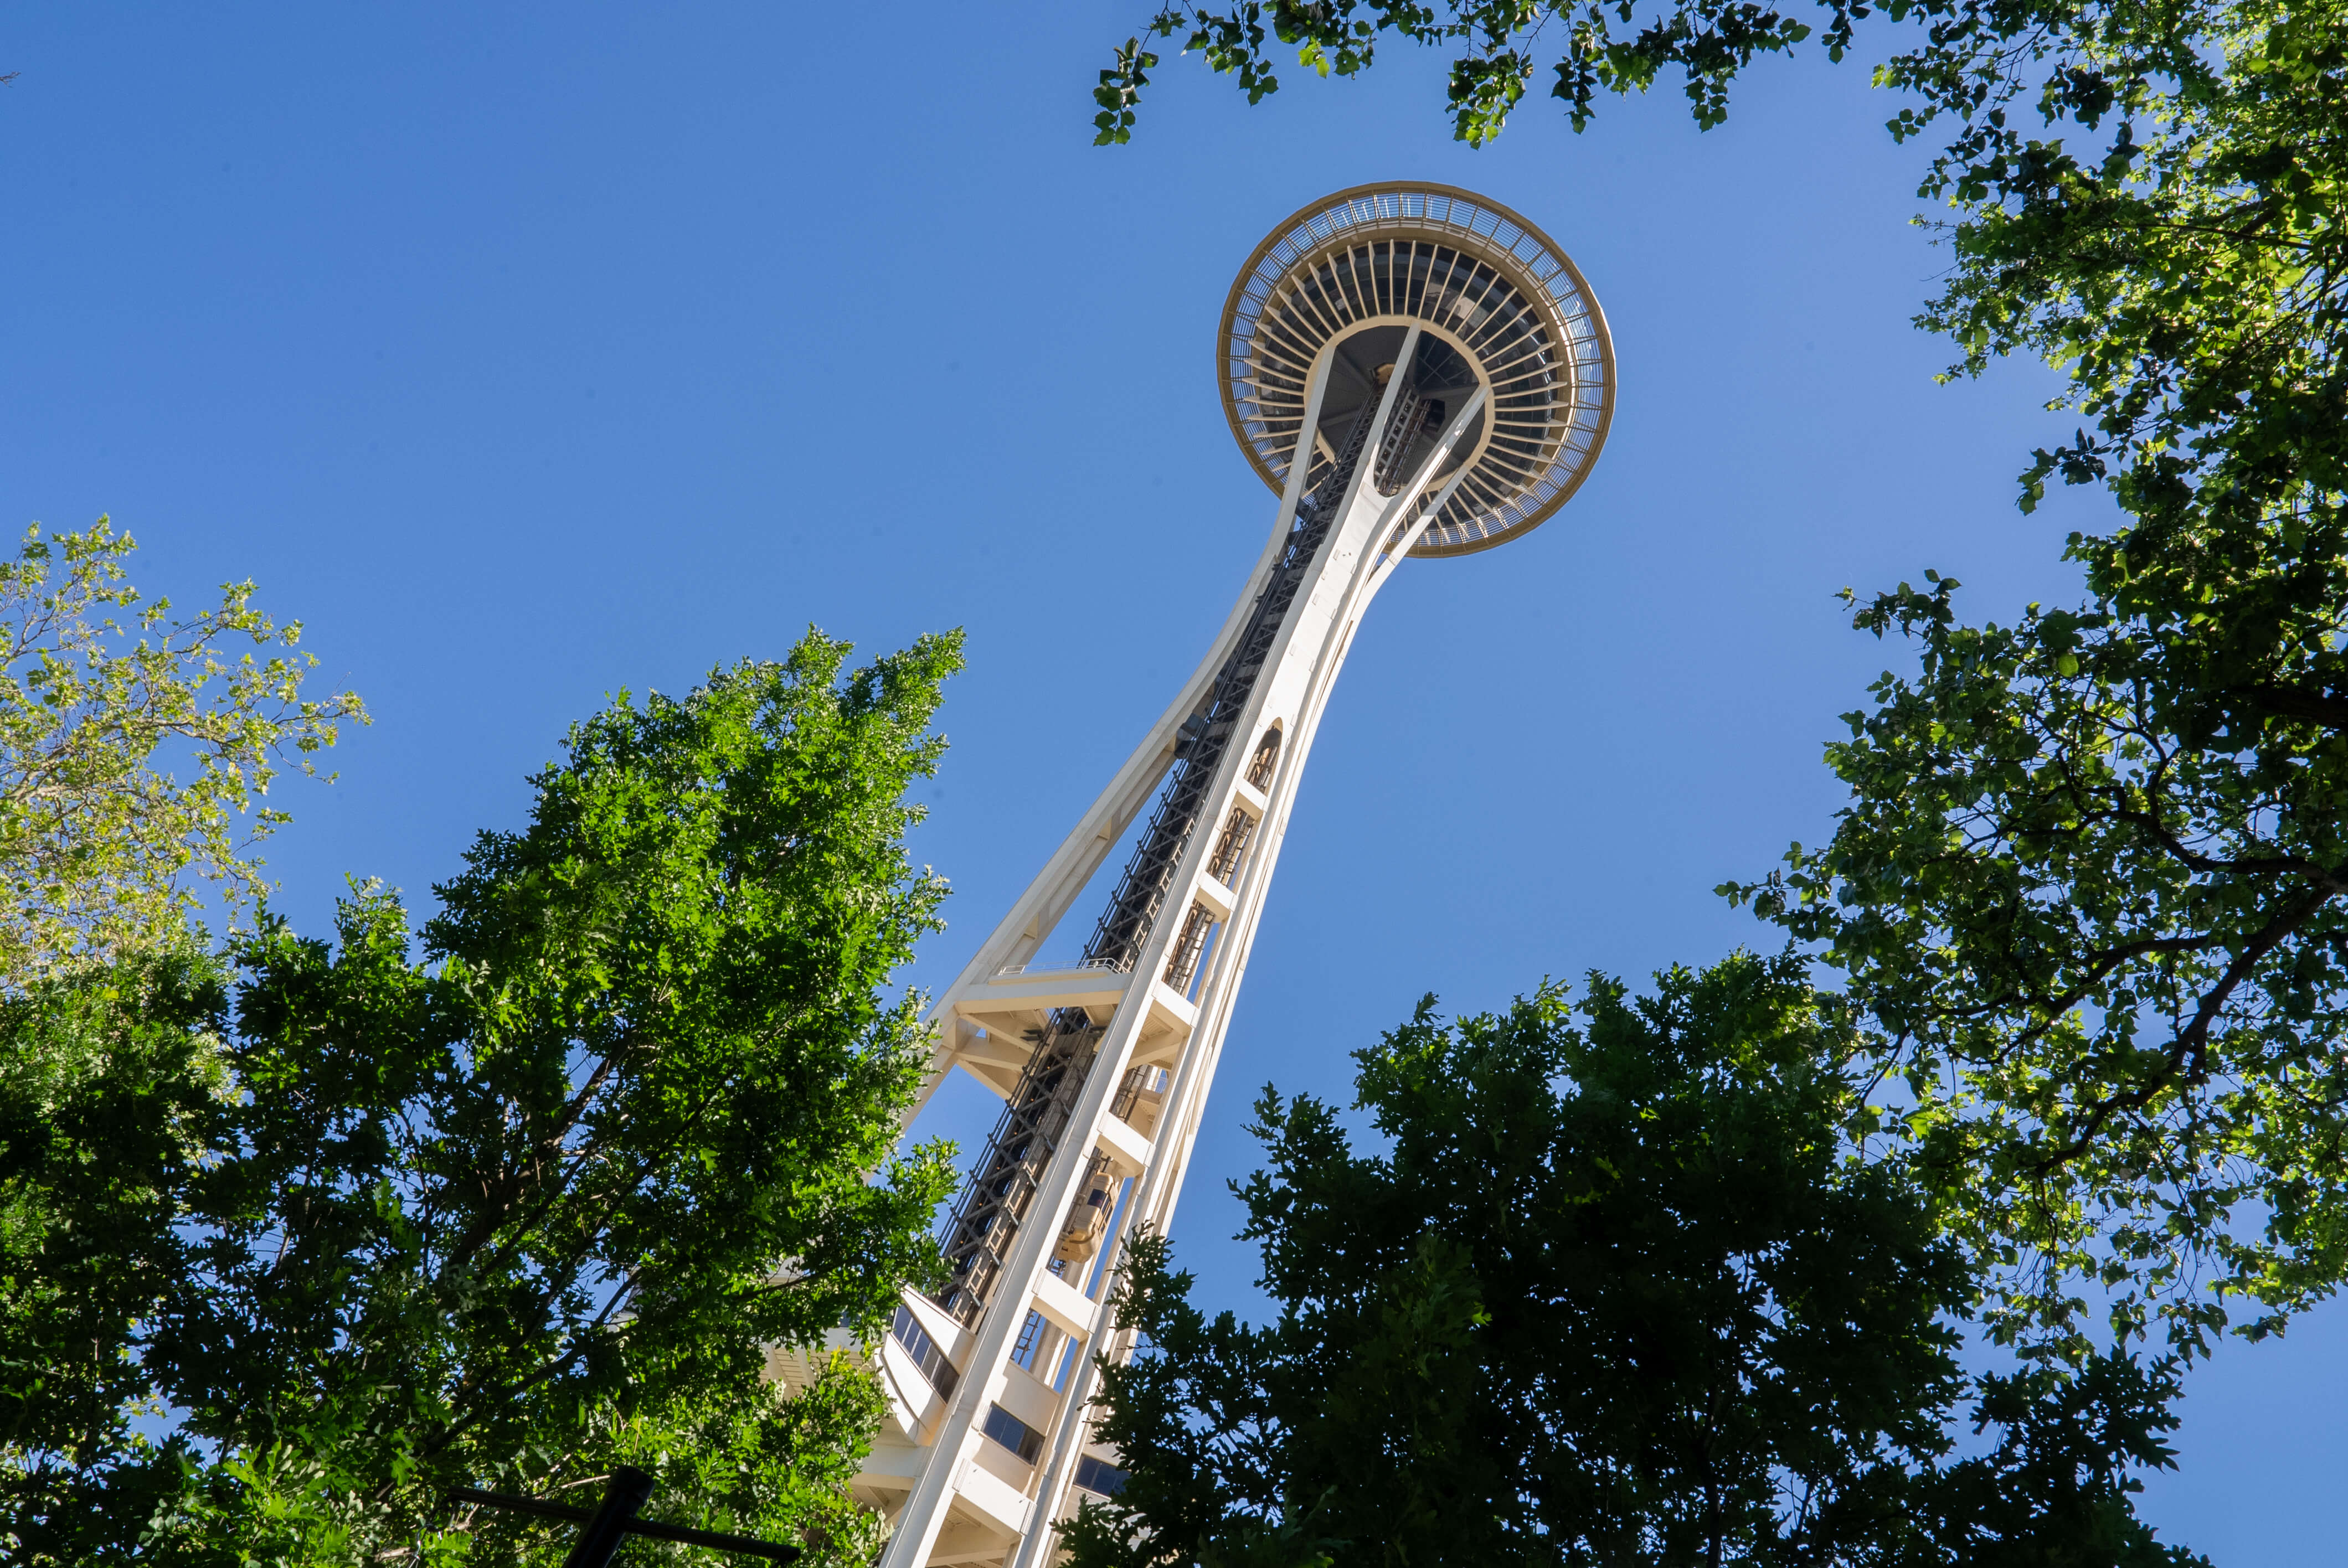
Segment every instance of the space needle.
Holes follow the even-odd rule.
[[[1045,1568],[1058,1552],[1053,1523],[1122,1485],[1117,1455],[1094,1440],[1088,1413],[1097,1357],[1127,1357],[1110,1308],[1121,1239],[1138,1225],[1163,1231],[1172,1217],[1313,739],[1363,613],[1403,560],[1468,554],[1514,541],[1559,511],[1590,473],[1609,431],[1616,373],[1601,306],[1565,251],[1529,221],[1487,198],[1437,184],[1398,182],[1354,188],[1310,204],[1277,226],[1240,269],[1216,333],[1216,377],[1233,436],[1279,503],[1264,548],[1205,659],[934,1007],[930,1091],[958,1068],[1003,1098],[1003,1112],[943,1233],[949,1280],[935,1296],[908,1293],[878,1357],[893,1409],[855,1490],[891,1522],[882,1568],[960,1564]],[[1097,870],[1128,842],[1124,869],[1076,958],[1043,956]],[[1145,598],[1121,610],[1121,638],[1148,636]]]

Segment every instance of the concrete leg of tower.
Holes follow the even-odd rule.
[[[1433,449],[1406,475],[1381,476],[1376,457],[1407,377],[1395,374],[1377,403],[1365,450],[1307,516],[1328,523],[1262,656],[1234,732],[1242,741],[1220,756],[1129,970],[1036,968],[1034,956],[1174,765],[1186,722],[1204,710],[1276,571],[1295,569],[1308,464],[1295,464],[1269,545],[1212,653],[935,1008],[932,1081],[958,1065],[1008,1096],[1031,1052],[1023,1036],[1078,1007],[1103,1029],[1073,1107],[975,1321],[963,1324],[929,1301],[911,1301],[880,1358],[895,1415],[857,1488],[893,1520],[881,1568],[969,1563],[1044,1568],[1057,1547],[1052,1523],[1072,1512],[1083,1460],[1115,1460],[1089,1440],[1095,1355],[1124,1356],[1131,1347],[1111,1342],[1115,1250],[1136,1222],[1162,1230],[1171,1218],[1306,755],[1360,615],[1437,505],[1418,506],[1437,470],[1488,396],[1481,389],[1450,417]],[[1052,1270],[1053,1252],[1088,1172],[1107,1171],[1122,1183],[1117,1219],[1091,1256]],[[1307,397],[1307,427],[1317,427],[1335,343],[1315,363]],[[1410,367],[1421,332],[1412,324],[1395,363]],[[1251,761],[1269,757],[1269,774],[1249,778]]]

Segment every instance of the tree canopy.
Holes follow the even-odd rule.
[[[1736,957],[1703,972],[1666,971],[1649,998],[1595,978],[1577,1023],[1550,988],[1501,1014],[1443,1022],[1431,1006],[1357,1057],[1357,1095],[1376,1139],[1360,1151],[1329,1103],[1266,1092],[1256,1109],[1269,1166],[1239,1187],[1277,1317],[1260,1327],[1200,1313],[1161,1237],[1137,1243],[1119,1288],[1117,1325],[1141,1341],[1130,1366],[1103,1365],[1101,1438],[1117,1446],[1128,1477],[1115,1499],[1089,1502],[1066,1533],[1077,1568],[1351,1564],[2179,1564],[2201,1560],[2157,1542],[2129,1504],[2141,1470],[2168,1464],[2176,1364],[2107,1352],[2067,1378],[2042,1367],[1969,1374],[1957,1355],[1976,1286],[1974,1266],[1940,1226],[1933,1189],[1849,1077],[1859,1043],[1844,1010],[1810,991],[1798,961]]]
[[[234,976],[199,951],[33,990],[0,1019],[0,1321],[6,1510],[23,1562],[133,1562],[552,1561],[556,1526],[449,1507],[451,1483],[555,1493],[630,1461],[660,1477],[652,1516],[807,1542],[809,1563],[864,1562],[878,1527],[845,1491],[882,1407],[870,1372],[837,1360],[788,1399],[765,1378],[768,1346],[810,1346],[842,1321],[877,1335],[902,1287],[935,1268],[930,1220],[953,1181],[943,1147],[891,1153],[922,1068],[919,996],[888,994],[945,889],[906,858],[907,784],[932,772],[942,743],[926,730],[959,641],[937,637],[851,671],[846,646],[811,632],[784,662],[721,669],[688,697],[619,702],[571,732],[563,758],[540,773],[526,829],[482,833],[418,931],[393,893],[362,884],[343,902],[334,943],[300,936],[273,917],[234,945]]]
[[[195,895],[183,877],[191,869],[218,886],[233,915],[265,891],[253,848],[287,818],[282,809],[254,806],[289,760],[312,773],[315,753],[335,743],[344,721],[368,722],[355,692],[306,700],[300,692],[315,657],[296,652],[302,624],[280,624],[253,606],[253,583],[224,584],[219,607],[180,617],[169,598],[144,601],[124,566],[137,544],[103,518],[81,533],[27,532],[14,559],[0,564],[0,989],[19,989],[75,963],[103,963],[130,949],[173,948]],[[184,782],[169,770],[176,764],[194,768]]]

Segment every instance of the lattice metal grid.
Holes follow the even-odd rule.
[[[1057,1009],[1010,1098],[946,1228],[943,1248],[951,1272],[948,1283],[934,1299],[960,1322],[974,1326],[989,1297],[1075,1106],[1102,1032],[1079,1008]]]
[[[1280,491],[1300,446],[1309,446],[1304,403],[1312,364],[1327,343],[1369,325],[1416,321],[1465,354],[1492,395],[1463,476],[1411,553],[1440,557],[1488,548],[1537,527],[1567,500],[1594,464],[1611,422],[1615,378],[1611,337],[1596,298],[1563,251],[1527,220],[1488,199],[1434,183],[1357,187],[1308,206],[1280,225],[1248,261],[1228,299],[1218,340],[1218,376],[1231,430],[1269,487]]]

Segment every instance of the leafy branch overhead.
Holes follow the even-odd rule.
[[[315,657],[296,651],[302,625],[276,622],[254,606],[252,582],[225,585],[219,606],[182,617],[166,598],[146,602],[126,576],[134,541],[102,518],[81,533],[28,533],[14,559],[0,565],[0,986],[19,987],[76,961],[104,962],[138,945],[173,946],[176,928],[196,900],[187,873],[216,882],[232,911],[250,907],[266,888],[253,850],[287,815],[258,803],[286,764],[314,773],[315,753],[335,743],[344,721],[368,722],[355,692],[312,700],[301,692]]]
[[[1865,23],[1913,24],[1906,38],[1917,46],[1890,58],[1876,73],[1882,83],[1921,92],[1928,107],[1895,118],[1894,131],[1910,135],[1944,110],[1983,119],[2017,99],[2095,117],[2116,96],[2106,77],[2079,67],[2082,57],[2152,74],[2195,71],[2199,62],[2172,47],[2174,36],[2199,29],[2209,13],[2106,4],[2091,5],[1984,4],[1978,0],[1825,0],[1800,12],[1738,0],[1443,0],[1439,5],[1410,0],[1245,0],[1234,5],[1167,5],[1147,20],[1141,36],[1178,40],[1218,73],[1232,75],[1253,104],[1279,89],[1285,58],[1321,77],[1355,77],[1374,64],[1382,39],[1452,51],[1446,94],[1455,138],[1480,147],[1499,134],[1514,108],[1543,80],[1580,130],[1593,119],[1601,93],[1642,94],[1675,71],[1700,126],[1723,123],[1735,79],[1761,55],[1791,55],[1814,37],[1829,61],[1844,60]],[[1137,89],[1148,85],[1133,40],[1103,82]]]

